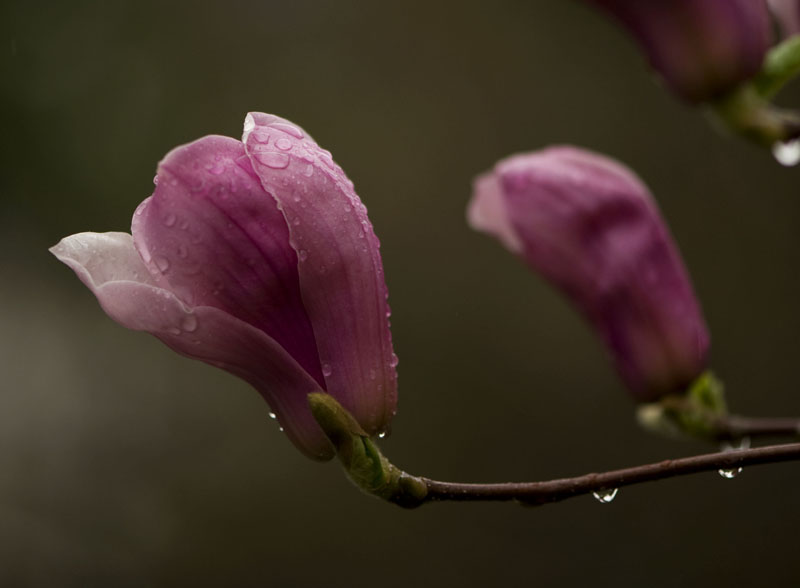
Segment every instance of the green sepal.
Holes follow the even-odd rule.
[[[365,492],[404,507],[415,507],[423,502],[427,494],[427,486],[422,479],[408,474],[391,464],[383,455],[375,443],[359,424],[354,417],[331,396],[324,393],[312,393],[307,397],[313,416],[336,449],[337,455],[351,481]]]
[[[767,54],[762,69],[752,82],[760,95],[765,98],[771,98],[787,83],[800,73],[800,33],[785,40],[771,49]]]
[[[640,406],[637,411],[637,419],[642,426],[651,431],[672,436],[699,438],[704,440],[715,441],[719,439],[721,418],[727,414],[723,383],[714,376],[712,372],[708,371],[700,375],[690,386],[685,393],[665,396],[656,402]]]

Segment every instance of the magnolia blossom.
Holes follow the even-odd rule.
[[[149,332],[179,353],[224,369],[249,382],[262,394],[293,443],[311,458],[328,459],[334,450],[308,410],[307,394],[326,391],[348,409],[367,432],[373,435],[386,429],[396,407],[396,362],[388,322],[389,310],[378,240],[349,178],[302,128],[276,116],[251,112],[245,119],[243,140],[211,135],[171,150],[159,164],[154,194],[142,202],[133,216],[132,233],[81,233],[67,237],[50,250],[91,289],[108,316],[127,328]]]
[[[499,162],[494,169],[476,179],[467,218],[473,228],[493,235],[562,292],[574,303],[606,344],[621,377],[638,400],[647,401],[682,390],[706,368],[709,338],[703,316],[677,249],[648,189],[630,170],[609,158],[572,147],[554,147],[537,152],[515,155]]]
[[[676,93],[693,102],[708,100],[731,89],[760,70],[765,53],[770,44],[771,35],[769,15],[765,0],[586,0],[606,10],[625,27],[643,49],[653,67]]]

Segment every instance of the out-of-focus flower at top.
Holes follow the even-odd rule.
[[[769,7],[776,19],[778,23],[782,37],[789,37],[800,34],[800,0],[768,0]]]
[[[566,145],[509,157],[475,180],[473,197],[468,209],[468,221],[473,228],[493,235],[569,298],[591,324],[608,347],[619,374],[638,401],[653,401],[664,395],[682,391],[706,369],[709,338],[703,316],[678,251],[648,189],[629,169],[606,157]]]
[[[248,113],[242,141],[222,136],[208,136],[170,151],[159,164],[154,193],[135,210],[131,233],[81,233],[67,237],[50,250],[90,288],[108,315],[126,328],[150,332],[177,352],[227,370],[249,382],[262,394],[292,442],[311,458],[329,459],[334,449],[310,412],[307,394],[324,391],[336,398],[370,435],[385,431],[396,408],[396,364],[388,322],[389,310],[378,241],[364,207],[340,166],[300,127],[270,114]]]
[[[759,71],[771,39],[770,19],[765,0],[585,0],[606,10],[622,24],[636,40],[646,54],[652,66],[678,95],[691,102],[703,102],[724,94]]]

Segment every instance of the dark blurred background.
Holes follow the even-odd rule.
[[[50,2],[11,0],[0,5],[2,168],[0,191],[0,586],[300,586],[305,587],[602,585],[649,586],[793,585],[798,580],[799,465],[754,466],[731,481],[712,473],[623,489],[610,506],[587,497],[532,510],[505,504],[435,504],[408,512],[358,493],[335,465],[307,461],[282,437],[258,394],[227,374],[177,356],[148,335],[126,331],[107,318],[86,288],[45,250],[64,236],[79,231],[129,230],[132,211],[151,192],[156,163],[171,147],[213,132],[238,137],[247,110],[273,112],[300,123],[328,148],[354,181],[382,241],[400,375],[400,409],[383,449],[394,462],[414,473],[458,481],[534,480],[581,474],[707,451],[704,445],[655,438],[638,429],[632,405],[594,337],[567,304],[492,240],[468,230],[463,216],[473,177],[509,153],[567,142],[608,153],[632,166],[653,189],[685,257],[713,334],[713,367],[726,382],[732,410],[751,415],[799,415],[797,371],[800,344],[800,168],[783,169],[759,149],[715,132],[700,113],[662,92],[630,41],[608,21],[576,1],[376,2],[372,0]],[[800,104],[796,85],[781,96],[785,104]]]

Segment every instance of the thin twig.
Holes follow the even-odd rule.
[[[427,487],[427,493],[421,502],[442,501],[516,501],[529,505],[541,505],[595,492],[603,492],[631,485],[701,472],[719,470],[734,470],[741,467],[763,464],[800,460],[800,443],[767,446],[753,449],[743,449],[669,460],[623,469],[600,473],[592,473],[576,477],[541,482],[486,484],[466,484],[436,481],[425,478],[420,479]]]
[[[762,418],[746,417],[735,415],[725,415],[718,418],[714,426],[717,438],[721,440],[745,437],[757,438],[768,437],[800,437],[800,419],[787,417],[771,418]]]

